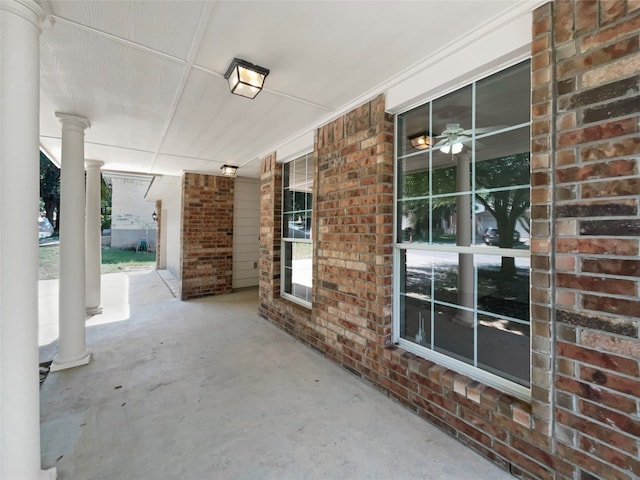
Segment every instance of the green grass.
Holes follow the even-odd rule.
[[[155,252],[137,252],[134,250],[123,250],[115,248],[106,247],[102,247],[102,259],[101,274],[121,272],[131,268],[151,267],[155,265]],[[59,244],[53,245],[39,246],[39,258],[40,262],[39,275],[40,280],[56,279],[59,278]]]

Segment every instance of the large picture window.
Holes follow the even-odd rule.
[[[282,251],[282,295],[296,301],[310,305],[311,299],[312,273],[312,233],[311,222],[313,175],[313,154],[307,154],[284,165],[283,178]]]
[[[397,158],[395,272],[395,338],[403,347],[521,396],[527,396],[530,383],[529,241],[530,183],[530,62],[526,61],[396,116]]]

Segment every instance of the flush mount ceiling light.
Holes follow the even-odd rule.
[[[229,165],[224,165],[221,167],[222,175],[224,176],[231,177],[235,177],[238,168],[237,166]]]
[[[231,93],[252,99],[256,97],[258,93],[262,90],[265,78],[269,74],[269,70],[238,58],[234,58],[226,72],[224,78],[228,80],[229,86]]]
[[[427,149],[431,147],[432,141],[429,132],[424,131],[410,136],[408,138],[412,147],[417,150],[422,150]]]

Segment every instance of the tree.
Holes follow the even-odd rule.
[[[475,165],[475,199],[495,218],[499,236],[498,246],[502,248],[513,248],[516,226],[519,222],[528,232],[528,209],[530,205],[529,183],[530,173],[530,162],[529,151],[478,162]],[[438,196],[432,199],[431,208],[427,197],[429,192],[429,170],[404,175],[401,196],[414,199],[406,202],[404,208],[417,211],[419,218],[431,217],[433,222],[451,215],[456,209],[456,199],[454,195]],[[452,193],[456,192],[458,168],[451,166],[432,170],[431,181],[434,195]],[[515,258],[502,256],[501,273],[507,277],[515,274]],[[523,188],[512,188],[521,184]]]
[[[530,205],[529,183],[530,173],[530,159],[528,151],[476,164],[476,189],[487,189],[487,192],[476,194],[476,198],[495,219],[499,233],[498,246],[502,248],[513,248],[516,224],[527,218],[527,211]],[[515,259],[511,257],[502,257],[501,268],[501,273],[506,276],[516,275]],[[507,187],[525,185],[525,187],[513,189]]]
[[[59,232],[59,218],[60,196],[60,169],[53,164],[44,153],[40,152],[40,197],[43,203],[47,218],[54,227],[55,232]],[[56,217],[54,222],[54,211],[56,211]]]

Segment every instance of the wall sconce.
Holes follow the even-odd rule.
[[[432,141],[429,132],[424,131],[410,136],[408,138],[412,147],[417,150],[423,150],[427,149],[431,147]]]
[[[224,165],[221,167],[222,175],[224,176],[231,177],[235,177],[238,168],[237,166],[229,165]]]
[[[157,222],[158,218],[158,216],[155,210],[154,211],[152,215],[152,218],[154,222]]]
[[[265,78],[269,74],[269,70],[238,58],[234,58],[223,77],[228,80],[231,93],[252,99],[256,97],[258,93],[262,90]]]

